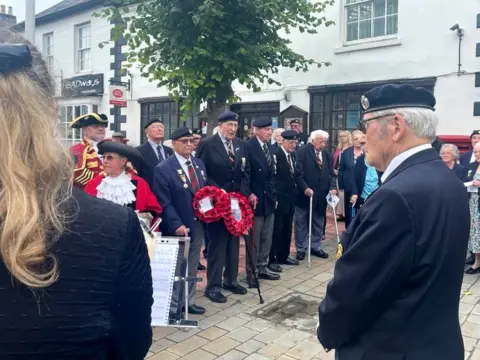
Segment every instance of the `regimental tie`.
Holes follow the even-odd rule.
[[[235,155],[233,151],[233,148],[232,141],[226,141],[227,151],[228,157],[230,162],[232,166],[235,164]]]
[[[199,184],[197,176],[195,170],[191,161],[189,159],[186,163],[188,170],[189,177],[193,191],[195,192],[199,190]]]
[[[288,154],[287,161],[288,159],[289,168],[291,177],[293,178],[294,176],[294,170],[293,163],[292,159],[291,154]]]
[[[161,146],[159,144],[157,147],[157,155],[160,163],[161,162],[164,160],[164,157],[161,150],[162,150]]]
[[[317,164],[320,169],[322,168],[322,162],[321,153],[320,151],[316,151],[316,160]]]
[[[273,167],[272,166],[272,158],[270,152],[266,143],[264,143],[262,148],[268,164],[269,168]]]

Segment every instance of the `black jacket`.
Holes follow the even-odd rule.
[[[57,256],[59,267],[59,279],[49,287],[33,291],[15,281],[0,261],[0,359],[29,359],[42,360],[93,359],[97,360],[116,359],[141,360],[147,353],[152,341],[151,319],[152,293],[152,282],[150,264],[145,241],[138,219],[133,210],[94,197],[74,189],[74,198],[69,204],[78,210],[66,233],[53,245],[52,252]]]
[[[352,191],[352,195],[356,195],[359,197],[361,197],[364,188],[367,169],[365,162],[365,156],[363,153],[357,160],[354,171],[355,172],[354,177],[355,175],[355,184],[354,191]],[[377,170],[378,182],[379,187],[381,184],[381,177],[383,173]]]
[[[277,161],[277,165],[275,181],[275,186],[278,205],[275,213],[282,216],[293,215],[295,206],[295,201],[297,194],[297,189],[294,175],[292,178],[287,158],[283,149],[280,145],[276,150],[275,153]],[[296,163],[295,153],[291,153],[294,168]]]
[[[263,151],[257,138],[255,136],[245,142],[248,153],[248,157],[250,164],[250,183],[251,191],[257,196],[258,200],[255,210],[255,216],[267,216],[273,213],[275,210],[276,197],[275,192],[275,158],[274,153],[267,144],[270,154],[272,162],[269,168],[268,163]]]
[[[326,149],[322,150],[322,168],[320,169],[316,161],[316,155],[312,143],[300,147],[297,151],[295,174],[298,189],[296,205],[305,209],[309,209],[310,198],[303,193],[308,187],[314,191],[313,202],[313,209],[324,215],[327,203],[326,197],[331,189],[336,189],[336,180],[333,165],[333,158],[330,152]]]
[[[337,350],[337,360],[361,359],[366,360],[419,360],[426,359],[447,360],[464,359],[464,349],[458,314],[459,304],[470,225],[468,197],[463,184],[449,168],[445,166],[434,149],[428,149],[410,156],[394,170],[376,192],[367,199],[342,237],[343,254],[336,262],[333,279],[328,285],[326,295],[319,308],[320,327],[317,332],[318,338],[324,347]]]
[[[203,140],[197,148],[196,157],[202,160],[206,168],[208,179],[208,184],[223,189],[228,192],[239,192],[248,197],[251,193],[250,184],[250,165],[246,148],[244,141],[238,138],[233,139],[233,150],[235,154],[235,163],[233,167],[230,162],[224,145],[218,133],[217,134]]]
[[[356,162],[354,158],[354,147],[352,146],[343,151],[340,162],[338,180],[339,178],[339,188],[349,193],[355,193],[356,189],[355,180],[355,164]]]
[[[142,153],[144,160],[143,164],[137,168],[138,173],[140,177],[144,179],[149,185],[151,189],[153,189],[154,183],[154,172],[155,168],[160,162],[157,155],[148,141],[136,148]],[[165,155],[166,159],[167,158],[173,155],[173,150],[168,147],[162,145]]]

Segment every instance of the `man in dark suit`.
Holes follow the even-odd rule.
[[[142,153],[144,160],[144,164],[137,170],[140,177],[144,179],[153,190],[154,182],[154,171],[156,166],[161,162],[170,157],[173,153],[172,149],[169,148],[162,145],[165,127],[162,121],[158,119],[152,119],[144,128],[147,138],[147,142],[137,147],[138,150]]]
[[[275,186],[278,205],[275,211],[274,227],[270,255],[270,263],[275,264],[298,265],[299,261],[289,256],[292,232],[292,227],[296,195],[295,170],[295,150],[298,137],[298,133],[293,130],[289,130],[282,132],[283,143],[277,147],[275,153],[277,163],[275,181]]]
[[[308,137],[303,131],[302,122],[298,119],[292,119],[289,125],[291,130],[297,131],[298,135],[297,148],[308,143]]]
[[[480,142],[480,130],[474,130],[471,135],[470,137],[472,146],[472,150],[465,153],[461,155],[460,160],[460,164],[466,168],[473,162],[475,162],[475,158],[473,154],[473,147],[474,147],[476,143]]]
[[[461,288],[470,224],[468,196],[461,181],[442,161],[431,145],[435,135],[438,118],[434,111],[435,99],[431,92],[408,84],[396,85],[389,84],[374,88],[361,97],[361,104],[365,112],[361,123],[366,133],[365,157],[367,162],[383,173],[380,188],[368,198],[343,236],[332,281],[328,285],[326,295],[319,308],[318,338],[326,349],[336,349],[336,359],[427,359],[448,360],[464,358],[464,349],[458,314]]]
[[[191,240],[188,257],[188,277],[197,277],[197,269],[200,259],[201,248],[203,244],[203,223],[196,219],[193,209],[193,197],[198,190],[206,185],[207,178],[206,169],[202,161],[191,156],[194,145],[194,139],[191,130],[185,126],[174,131],[171,137],[175,154],[159,164],[155,169],[154,191],[162,207],[163,234],[169,236],[189,236]],[[172,297],[171,313],[178,316],[182,308],[184,297],[181,290],[182,284],[176,281]],[[189,296],[188,312],[194,314],[204,314],[205,308],[195,305],[196,283],[190,281],[188,285]]]
[[[321,240],[323,236],[323,226],[326,219],[326,210],[327,204],[326,197],[329,192],[336,193],[336,185],[333,162],[333,156],[326,150],[326,146],[328,139],[328,133],[321,130],[316,130],[311,133],[311,142],[297,149],[297,158],[295,172],[297,188],[298,188],[295,212],[295,232],[296,256],[297,260],[304,260],[305,254],[308,249],[309,213],[310,199],[313,198],[312,209],[312,241],[311,254],[324,259],[328,258],[328,254],[321,249]]]
[[[247,279],[250,287],[256,287],[253,275],[253,271],[258,271],[258,277],[263,279],[272,280],[279,280],[281,269],[277,264],[271,264],[269,268],[269,257],[272,241],[272,237],[274,221],[274,212],[276,207],[275,180],[275,165],[276,160],[270,148],[270,144],[272,133],[272,121],[270,117],[260,117],[253,122],[254,132],[255,136],[245,142],[248,153],[248,158],[250,165],[250,184],[254,199],[254,225],[249,239],[251,256],[246,258]],[[256,269],[252,269],[249,259],[256,265]]]
[[[238,114],[229,111],[220,115],[218,133],[201,141],[196,154],[197,158],[201,159],[206,166],[209,184],[229,192],[239,192],[248,197],[250,201],[254,200],[250,188],[250,167],[245,143],[241,139],[235,138],[238,127]],[[221,293],[222,287],[236,294],[243,295],[247,293],[246,289],[237,283],[239,256],[239,238],[233,236],[227,231],[223,220],[206,225],[209,240],[207,258],[208,265],[207,270],[207,285],[204,294],[213,302],[223,303],[227,301],[226,297]],[[224,267],[223,281],[222,285],[222,274]]]

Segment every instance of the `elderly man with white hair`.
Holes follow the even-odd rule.
[[[325,148],[329,137],[328,133],[322,130],[317,130],[312,132],[307,145],[298,148],[295,175],[298,192],[295,210],[295,234],[296,256],[297,260],[304,260],[308,247],[309,211],[310,199],[312,199],[312,241],[311,254],[324,259],[328,259],[328,254],[321,249],[321,240],[323,236],[323,226],[325,221],[326,211],[326,197],[329,192],[336,193],[336,181],[334,172],[333,155]]]
[[[434,111],[435,99],[431,91],[408,84],[397,85],[389,84],[374,88],[360,98],[364,113],[361,125],[366,134],[365,161],[383,173],[380,187],[369,196],[342,237],[338,250],[334,276],[319,307],[319,327],[316,334],[325,349],[336,349],[336,359],[430,359],[443,360],[464,359],[464,350],[459,318],[459,303],[470,224],[468,197],[463,184],[443,162],[431,145],[435,136],[438,119]]]

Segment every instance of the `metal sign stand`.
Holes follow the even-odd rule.
[[[183,328],[193,328],[198,327],[198,321],[189,319],[188,309],[189,305],[189,293],[188,284],[191,282],[197,283],[202,281],[202,278],[194,277],[188,277],[188,259],[191,237],[163,237],[160,233],[157,238],[156,242],[160,244],[166,244],[177,245],[184,244],[183,261],[185,264],[185,271],[184,275],[175,276],[174,282],[183,282],[184,284],[183,290],[184,296],[185,315],[184,319],[169,319],[169,323],[168,326],[171,326]],[[176,266],[182,266],[182,264],[177,263]]]

